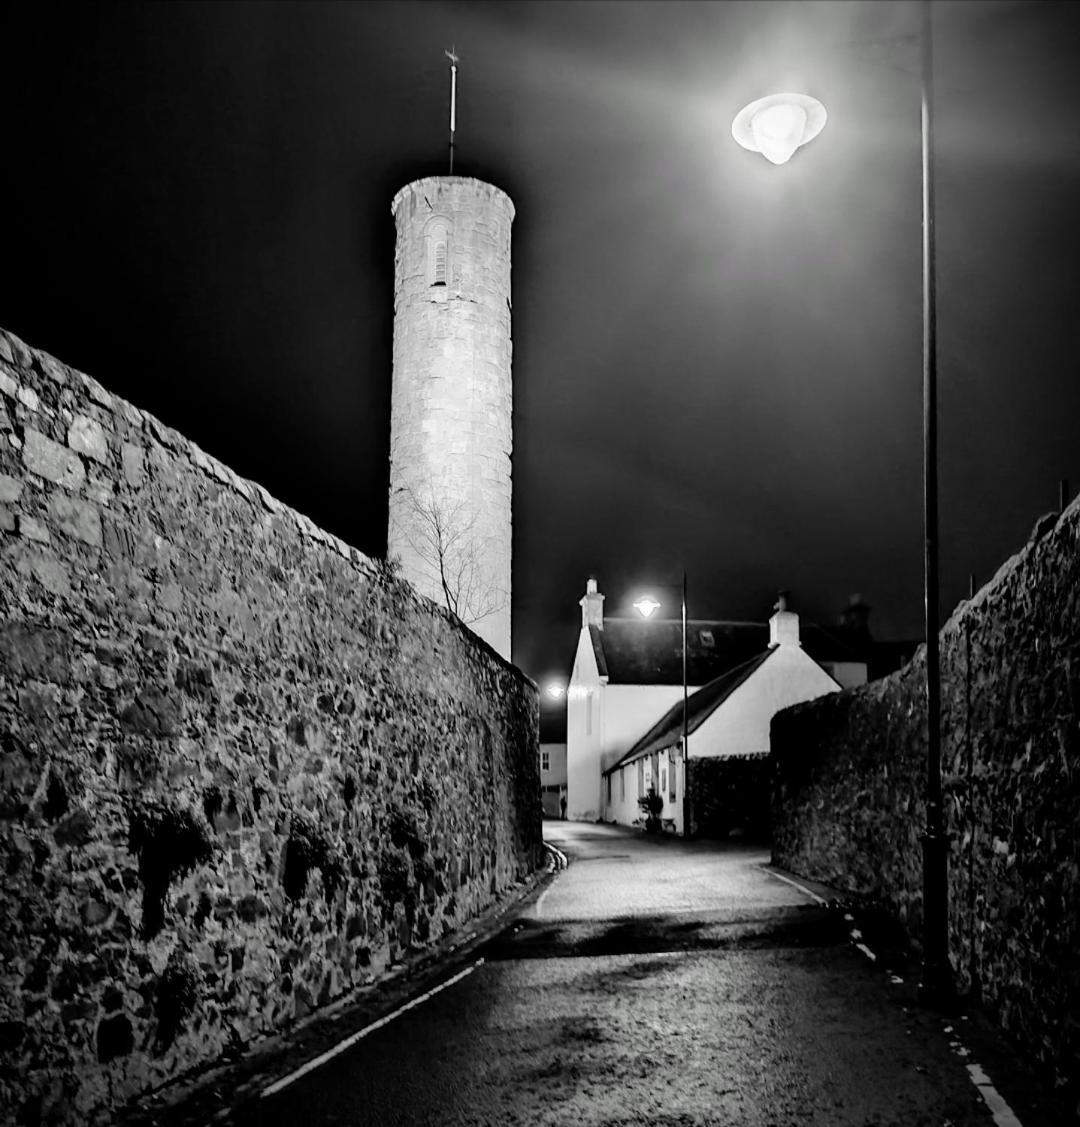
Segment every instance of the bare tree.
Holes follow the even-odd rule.
[[[397,492],[404,494],[408,516],[403,522],[405,536],[410,546],[438,584],[446,607],[466,624],[472,624],[502,609],[507,603],[507,594],[497,586],[483,558],[483,550],[476,536],[476,517],[463,499],[451,499],[437,495],[432,484],[422,494],[406,486]]]

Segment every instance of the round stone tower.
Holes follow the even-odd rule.
[[[417,180],[398,191],[391,205],[396,224],[395,289],[390,454],[388,557],[399,559],[404,577],[420,592],[452,610],[508,661],[511,653],[511,452],[512,448],[511,323],[511,227],[515,207],[503,191],[470,177],[440,176]]]

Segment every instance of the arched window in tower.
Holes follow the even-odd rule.
[[[445,238],[444,238],[435,243],[434,254],[433,279],[432,284],[438,286],[446,284],[446,267],[447,251]]]
[[[426,228],[427,280],[428,286],[446,286],[449,281],[450,226],[446,217],[438,216],[431,219]]]

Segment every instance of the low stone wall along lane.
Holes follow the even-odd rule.
[[[949,837],[949,953],[957,985],[993,1012],[1021,1050],[1043,1063],[1053,1080],[1073,1085],[1080,1098],[1080,653],[1080,506],[1078,499],[1063,512],[1040,519],[1030,540],[972,600],[961,603],[941,632],[943,798]],[[774,769],[774,856],[778,865],[871,898],[903,922],[917,943],[922,929],[922,833],[925,827],[925,658],[922,650],[910,665],[890,677],[782,712],[772,722]]]

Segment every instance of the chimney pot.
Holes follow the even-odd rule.
[[[779,645],[784,646],[800,646],[799,625],[799,615],[787,609],[788,605],[789,591],[783,590],[779,592],[774,615],[769,619],[770,635],[770,647]]]
[[[603,629],[603,604],[605,596],[599,593],[596,578],[589,578],[587,582],[585,596],[578,602],[582,609],[582,627],[595,626],[599,629]]]

